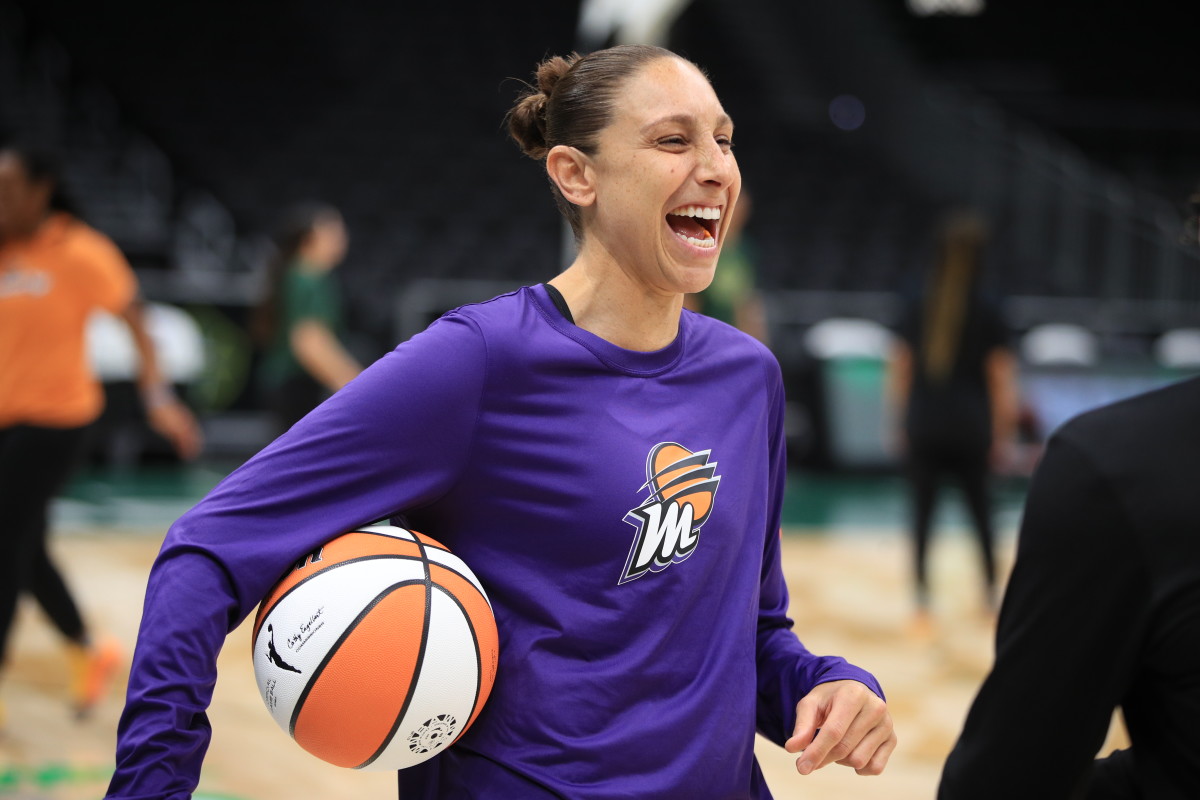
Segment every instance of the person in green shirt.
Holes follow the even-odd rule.
[[[711,316],[750,334],[765,344],[770,346],[765,309],[761,294],[756,284],[756,253],[754,244],[744,233],[751,209],[748,191],[744,188],[735,209],[712,283],[705,291],[685,296],[685,306],[690,309]]]
[[[267,289],[254,315],[254,335],[263,350],[258,377],[265,404],[274,416],[278,434],[283,432],[326,398],[357,376],[363,367],[341,342],[342,298],[332,271],[343,261],[349,239],[340,211],[324,204],[300,204],[286,211],[276,237],[276,252],[268,268]]]

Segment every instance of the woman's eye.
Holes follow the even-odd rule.
[[[677,146],[686,144],[686,139],[681,136],[670,136],[672,137],[667,137],[660,140],[660,144],[671,145],[675,145]]]

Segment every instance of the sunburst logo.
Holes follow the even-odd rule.
[[[638,506],[627,513],[624,520],[637,529],[619,584],[639,578],[648,572],[658,572],[689,557],[699,542],[699,530],[710,517],[720,477],[715,474],[717,462],[710,462],[711,450],[693,452],[675,442],[659,443],[650,450],[646,463],[646,482],[639,488],[649,491],[649,496]]]

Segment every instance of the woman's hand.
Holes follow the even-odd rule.
[[[898,742],[886,703],[862,683],[850,679],[819,684],[797,704],[797,718],[793,735],[784,745],[788,752],[801,754],[796,763],[799,774],[806,775],[831,763],[852,767],[859,775],[876,775],[881,774]]]

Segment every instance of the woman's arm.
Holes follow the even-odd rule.
[[[161,372],[154,343],[149,334],[145,321],[143,300],[137,296],[119,314],[129,329],[140,360],[137,383],[143,406],[151,427],[169,442],[181,458],[189,460],[197,456],[203,445],[203,437],[198,423],[190,409],[180,401]]]
[[[289,333],[289,343],[298,362],[320,383],[335,392],[362,372],[362,366],[342,345],[326,324],[316,319],[302,319],[293,326]]]
[[[171,526],[150,574],[124,711],[118,730],[117,765],[107,796],[114,798],[187,798],[195,787],[211,733],[206,713],[216,681],[216,659],[228,633],[238,626],[292,563],[338,534],[438,499],[456,479],[468,457],[487,369],[482,337],[473,325],[444,318],[364,371],[363,375],[238,468]],[[421,392],[410,391],[413,375],[422,376]]]
[[[992,421],[992,462],[994,466],[1002,466],[1006,463],[1012,446],[1015,440],[1019,413],[1019,394],[1017,376],[1017,359],[1012,350],[1006,347],[997,347],[988,352],[985,363],[985,369]]]
[[[894,457],[902,456],[906,448],[906,441],[904,423],[912,384],[913,362],[913,354],[909,345],[898,337],[892,344],[888,359],[885,365],[883,414],[883,434],[886,438],[885,445]]]

